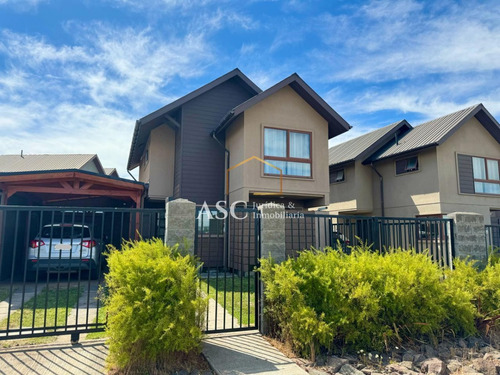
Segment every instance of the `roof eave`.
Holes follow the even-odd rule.
[[[363,165],[374,163],[381,161],[386,160],[393,158],[397,158],[416,153],[425,149],[426,149],[439,146],[439,143],[435,142],[435,143],[430,144],[419,147],[409,150],[404,151],[386,156],[381,158],[376,158],[372,159],[370,158],[362,162]]]
[[[187,102],[206,92],[228,80],[237,77],[246,85],[248,89],[256,94],[262,93],[262,90],[244,74],[237,68],[191,92],[176,100],[136,121],[136,125],[133,136],[127,166],[127,170],[131,171],[132,170],[139,166],[139,160],[136,160],[138,156],[134,155],[137,141],[141,127],[141,125],[146,124],[173,111]]]
[[[130,171],[134,169],[138,166],[139,166],[139,162],[133,160],[133,153],[134,155],[138,135],[141,124],[140,120],[136,120],[135,126],[130,149],[128,162],[127,165],[127,170]]]
[[[350,164],[354,163],[357,160],[353,158],[353,159],[346,160],[338,163],[330,164],[329,165],[330,169],[332,167],[341,167]]]
[[[328,123],[328,138],[330,139],[347,131],[352,128],[348,123],[305,82],[297,73],[293,74],[264,91],[234,108],[221,121],[218,127],[214,130],[215,134],[219,134],[230,126],[232,122],[239,115],[247,110],[262,100],[277,92],[288,85],[320,114]]]

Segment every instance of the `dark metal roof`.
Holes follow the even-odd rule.
[[[440,145],[444,142],[460,128],[465,123],[474,116],[500,144],[500,125],[482,104],[478,104],[416,126],[397,142],[393,142],[386,148],[381,150],[378,154],[374,156],[373,160],[379,160],[395,156],[412,152],[426,148]]]
[[[234,108],[222,119],[218,127],[214,130],[217,135],[231,125],[232,121],[246,110],[278,91],[284,87],[289,86],[294,90],[326,120],[329,128],[328,137],[331,138],[345,132],[352,127],[308,85],[302,79],[298,74],[295,73],[268,89],[260,93]]]
[[[402,120],[355,138],[334,146],[329,149],[329,164],[330,166],[348,163],[357,160],[364,159],[372,154],[394,137],[394,136],[409,130],[413,127],[405,120]]]
[[[138,166],[148,137],[151,130],[158,126],[167,122],[165,116],[174,111],[189,101],[197,97],[219,85],[233,78],[239,79],[242,84],[250,93],[257,94],[263,91],[237,68],[211,82],[195,90],[167,105],[151,113],[136,121],[128,162],[128,170],[131,170]]]

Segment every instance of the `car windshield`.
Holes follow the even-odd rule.
[[[86,238],[90,237],[90,231],[88,227],[76,226],[69,225],[67,226],[45,226],[42,231],[41,237],[46,238],[56,238],[71,239]],[[82,233],[82,228],[83,230],[83,236]]]

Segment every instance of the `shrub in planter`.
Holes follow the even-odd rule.
[[[432,262],[426,254],[417,254],[413,251],[393,250],[383,254],[371,251],[368,247],[362,246],[353,249],[350,255],[331,249],[324,251],[310,250],[302,252],[296,260],[290,259],[277,266],[272,260],[261,260],[261,275],[265,286],[266,312],[276,334],[293,345],[299,351],[310,354],[320,346],[330,348],[333,342],[351,349],[388,349],[391,344],[418,339],[432,339],[450,328],[469,333],[474,333],[474,307],[470,300],[471,294],[458,292],[451,282],[445,288],[442,269]],[[468,313],[460,320],[454,321],[455,317],[464,311]]]
[[[459,328],[456,326],[468,326],[468,329],[463,332],[457,331],[457,333],[469,333],[475,331],[476,326],[483,333],[487,334],[492,327],[499,324],[500,318],[500,263],[495,262],[490,259],[487,266],[482,269],[478,268],[475,261],[463,260],[454,260],[454,270],[450,270],[446,271],[446,278],[444,282],[446,292],[456,297],[462,295],[463,298],[455,299],[449,298],[449,319],[452,324],[455,323],[454,328]],[[463,303],[467,298],[470,303]],[[470,321],[475,320],[475,326]]]
[[[201,328],[206,302],[201,295],[198,287],[196,262],[192,256],[180,254],[177,247],[166,247],[160,239],[124,243],[121,250],[111,247],[107,255],[109,272],[105,277],[107,292],[106,303],[108,314],[108,322],[106,330],[109,338],[109,349],[108,366],[120,369],[133,367],[134,362],[139,363],[149,360],[153,362],[157,359],[171,353],[182,352],[199,351],[202,334]]]

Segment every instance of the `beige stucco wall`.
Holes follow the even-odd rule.
[[[373,210],[372,187],[372,172],[370,167],[362,165],[361,161],[357,161],[344,167],[344,181],[330,184],[330,203],[327,210],[333,214],[370,214]]]
[[[230,165],[233,167],[243,160],[245,155],[244,151],[245,147],[244,122],[244,113],[236,119],[226,132],[226,146],[229,151],[230,149]],[[236,167],[229,172],[230,178],[230,184],[229,188],[230,194],[230,202],[239,201],[243,201],[248,202],[248,189],[245,188],[244,181],[244,166],[240,167]]]
[[[237,129],[230,129],[227,134],[226,143],[231,155],[231,166],[253,156],[263,158],[263,129],[267,126],[286,129],[293,129],[312,132],[312,178],[301,178],[283,177],[283,195],[299,197],[322,197],[316,204],[324,204],[328,202],[329,190],[328,155],[328,123],[290,87],[286,87],[258,103],[244,113],[241,125],[235,124]],[[264,169],[262,164],[255,159],[237,168],[239,172],[232,172],[230,176],[230,201],[241,200],[248,201],[251,192],[279,192],[279,177],[269,176],[264,176]],[[235,139],[244,139],[244,146]]]
[[[481,157],[487,157],[500,159],[500,145],[479,122],[478,120],[473,117],[457,131],[445,142],[437,149],[437,157],[439,169],[439,185],[441,193],[441,202],[443,213],[450,213],[455,211],[480,213],[484,216],[486,225],[490,223],[490,209],[500,209],[500,196],[483,195],[473,194],[461,194],[459,190],[456,153]]]
[[[169,196],[173,195],[174,170],[175,154],[175,131],[166,125],[162,125],[152,130],[145,150],[149,150],[149,161],[145,162],[143,154],[139,171],[139,181],[149,183],[149,187],[148,196],[152,199],[164,199]]]
[[[418,153],[419,170],[417,171],[396,175],[395,161],[399,159],[384,160],[376,163],[375,166],[383,177],[384,185],[385,216],[408,217],[414,217],[418,215],[428,215],[441,214],[441,207],[439,201],[439,192],[437,155],[435,147]],[[381,215],[381,204],[379,178],[374,173],[373,180],[373,193],[374,209],[373,213],[376,217]]]

